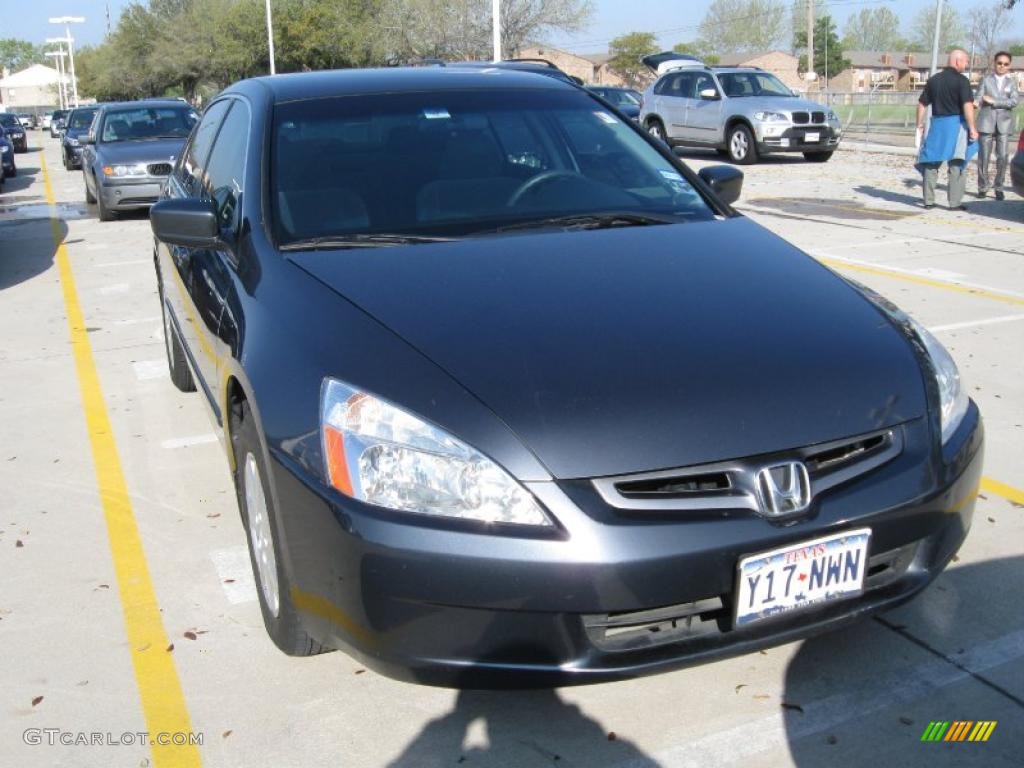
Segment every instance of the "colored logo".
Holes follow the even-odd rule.
[[[936,742],[938,741],[957,742],[967,741],[978,742],[988,741],[998,721],[932,721],[925,730],[920,741]]]

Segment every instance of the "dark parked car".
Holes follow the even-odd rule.
[[[82,168],[81,162],[84,145],[83,140],[88,133],[99,106],[94,105],[86,107],[80,107],[70,110],[66,117],[61,141],[62,145],[62,158],[65,169],[70,170]]]
[[[8,140],[11,142],[15,152],[27,152],[27,135],[25,129],[17,115],[9,113],[0,113],[0,125],[4,130]]]
[[[1022,131],[1019,137],[1016,154],[1012,157],[1010,172],[1013,190],[1020,196],[1024,196],[1024,131]]]
[[[52,138],[57,138],[65,128],[66,120],[69,110],[55,110],[51,115],[49,125],[48,127]]]
[[[294,74],[239,82],[211,103],[182,153],[151,217],[170,378],[182,390],[197,389],[224,432],[266,628],[279,648],[298,656],[341,647],[386,674],[428,683],[541,685],[626,678],[735,654],[828,630],[905,601],[925,587],[953,557],[970,527],[982,463],[982,422],[949,354],[930,334],[885,300],[841,277],[729,207],[739,194],[740,170],[718,166],[694,174],[657,141],[583,90],[553,78],[508,71],[413,68]]]
[[[14,149],[12,144],[6,135],[5,129],[0,126],[0,184],[4,178],[17,176],[17,169],[14,154]]]
[[[582,80],[561,70],[553,63],[545,59],[535,58],[523,58],[521,59],[511,59],[494,62],[482,61],[445,62],[438,60],[429,60],[432,64],[454,68],[483,69],[512,69],[517,71],[538,74],[557,79],[576,85],[582,85]]]
[[[624,87],[604,86],[588,86],[589,90],[607,101],[623,113],[634,120],[638,120],[643,96],[636,90]]]
[[[146,208],[156,202],[175,161],[198,116],[194,109],[185,103],[175,100],[153,100],[107,104],[99,108],[85,137],[81,161],[87,202],[96,203],[100,221],[111,221],[118,211]]]

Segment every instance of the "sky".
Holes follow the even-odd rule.
[[[610,40],[622,34],[636,31],[657,33],[660,46],[671,48],[675,43],[693,41],[697,36],[697,28],[712,0],[594,0],[595,12],[589,29],[571,37],[551,35],[544,42],[581,53],[606,51]],[[41,44],[48,37],[63,36],[63,27],[47,23],[50,16],[85,16],[86,22],[71,26],[76,47],[101,43],[106,31],[106,11],[109,7],[112,28],[128,0],[0,0],[0,38],[14,37]],[[818,0],[818,9],[827,8],[836,20],[840,36],[847,18],[863,9],[887,6],[899,15],[905,33],[909,32],[909,23],[921,8],[934,5],[935,0]],[[1024,39],[1024,3],[1013,11],[1009,37]],[[947,5],[956,8],[962,17],[975,5],[993,3],[997,0],[945,0]]]

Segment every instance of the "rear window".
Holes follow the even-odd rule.
[[[70,113],[67,129],[86,130],[90,127],[97,109],[83,110],[76,109]]]
[[[186,138],[198,118],[197,112],[188,107],[145,107],[141,108],[111,110],[105,114],[100,139],[103,143],[161,138]]]
[[[505,91],[495,92],[470,91],[353,96],[293,102],[275,106],[271,164],[272,207],[276,237],[281,244],[312,238],[354,234],[469,235],[560,216],[610,212],[654,213],[681,221],[712,218],[714,213],[677,168],[650,145],[643,136],[581,91]]]

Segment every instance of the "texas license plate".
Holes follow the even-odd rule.
[[[820,138],[820,134],[817,132],[806,132],[804,138],[805,143],[814,143],[819,142]]]
[[[740,627],[758,621],[799,611],[859,595],[863,592],[871,530],[865,528],[821,538],[791,546],[744,557],[739,561],[736,600],[735,626]]]

